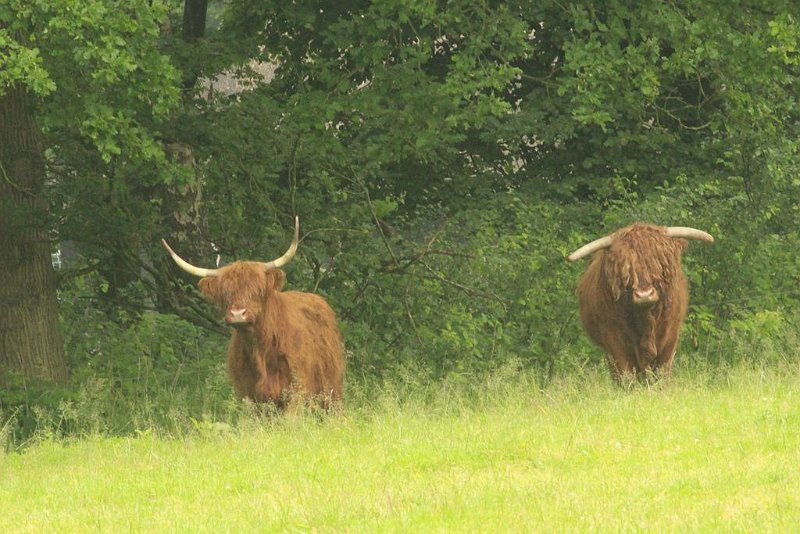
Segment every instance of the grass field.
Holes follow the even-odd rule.
[[[20,452],[0,454],[0,532],[227,532],[385,532],[534,532],[586,531],[751,532],[796,531],[800,520],[800,370],[741,366],[719,370],[678,373],[671,381],[626,390],[613,386],[602,371],[557,380],[541,390],[533,378],[509,369],[465,386],[451,383],[390,387],[371,400],[355,391],[345,415],[320,419],[308,414],[272,419],[247,418],[234,426],[205,420],[180,437],[145,432],[134,438],[92,436],[71,440],[43,439]]]

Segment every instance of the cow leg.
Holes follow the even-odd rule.
[[[606,356],[612,376],[617,383],[622,385],[636,378],[638,373],[638,369],[633,358],[631,358],[624,350],[614,354],[606,352]]]
[[[267,355],[260,352],[253,352],[252,359],[254,364],[256,377],[254,392],[254,400],[261,402],[270,401],[276,399],[280,392],[277,384],[270,380],[267,365]]]
[[[229,346],[227,365],[228,363],[228,370],[236,395],[241,398],[249,398],[252,400],[260,400],[256,390],[256,384],[260,377],[257,367],[254,365],[249,353],[245,352],[240,338],[234,338]]]
[[[673,351],[671,355],[667,358],[659,366],[659,371],[661,375],[667,378],[671,377],[671,373],[672,363],[674,358],[675,352]]]
[[[660,374],[665,377],[670,377],[671,375],[672,364],[676,351],[673,343],[671,350],[662,352],[662,354],[669,354],[668,358],[660,355],[656,363],[659,373]]]
[[[659,347],[657,359],[655,363],[662,375],[668,377],[671,375],[672,362],[676,353],[679,340],[679,336],[676,334],[670,335],[670,331],[668,328],[666,335],[662,333],[662,345]]]
[[[269,357],[259,358],[259,366],[260,378],[256,385],[257,392],[262,396],[262,400],[274,402],[279,408],[284,407],[291,383],[291,377],[287,361],[284,356],[280,355],[275,357]]]
[[[657,317],[652,310],[638,317],[639,325],[639,340],[635,352],[635,356],[638,367],[643,378],[647,378],[649,374],[654,373],[659,364],[658,359],[659,353],[656,340],[657,338]]]
[[[645,379],[655,373],[658,367],[658,362],[654,347],[644,346],[640,346],[636,351],[636,359],[640,377]]]

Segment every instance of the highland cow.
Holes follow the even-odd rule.
[[[181,259],[163,239],[162,242],[178,266],[190,274],[201,277],[199,288],[206,298],[219,307],[232,331],[227,356],[228,369],[236,395],[257,402],[273,403],[278,409],[284,409],[291,398],[313,399],[325,407],[341,404],[345,364],[340,335],[334,312],[321,296],[297,291],[282,291],[285,281],[285,274],[280,268],[291,260],[296,251],[299,239],[299,222],[296,218],[293,242],[284,255],[269,262],[239,261],[217,269],[198,268]]]
[[[713,243],[713,237],[706,232],[686,227],[665,227],[642,223],[636,223],[585,245],[568,256],[568,261],[575,261],[594,252],[594,257],[580,280],[577,292],[581,320],[588,337],[605,351],[613,375],[618,382],[625,376],[637,378],[653,373],[669,376],[688,305],[688,284],[681,267],[681,256],[689,238]]]

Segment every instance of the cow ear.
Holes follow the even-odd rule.
[[[218,300],[219,286],[218,279],[215,277],[205,277],[198,282],[198,286],[200,290],[209,300],[214,301]]]
[[[266,283],[267,289],[275,291],[280,291],[284,286],[286,278],[284,272],[280,269],[271,269],[266,272],[266,277],[267,281]]]

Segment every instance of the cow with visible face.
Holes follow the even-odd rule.
[[[190,274],[201,277],[199,288],[206,298],[219,307],[232,331],[227,356],[228,369],[237,396],[259,402],[270,402],[282,410],[294,393],[302,398],[315,400],[325,407],[341,404],[345,364],[340,335],[334,312],[322,297],[309,293],[294,291],[282,291],[285,281],[285,274],[280,268],[291,260],[296,251],[299,239],[299,222],[296,218],[294,239],[287,252],[278,259],[268,262],[239,261],[217,269],[198,268],[181,259],[163,239],[162,242],[178,266]]]
[[[681,256],[688,243],[685,239],[694,239],[712,243],[714,238],[706,232],[686,227],[665,227],[642,223],[636,223],[583,246],[568,256],[568,261],[575,261],[592,253],[594,257],[580,280],[578,290],[580,317],[585,330],[591,340],[605,351],[613,375],[618,381],[625,376],[641,377],[653,371],[669,375],[688,305],[688,284],[681,267]]]

